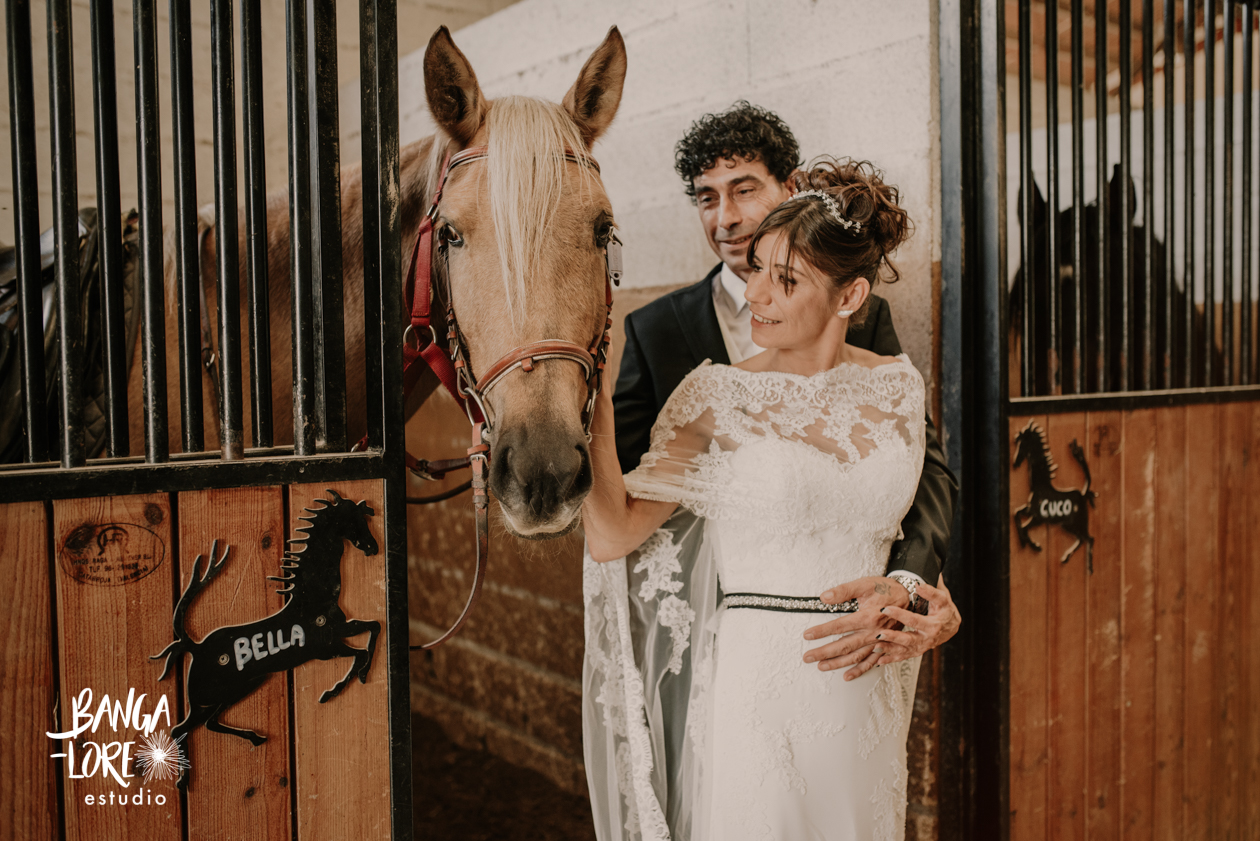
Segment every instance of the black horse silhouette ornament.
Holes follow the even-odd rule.
[[[258,689],[274,673],[287,671],[315,659],[354,658],[346,677],[321,695],[321,704],[340,694],[355,675],[366,684],[381,626],[380,622],[348,619],[338,605],[341,588],[340,565],[346,539],[366,556],[376,555],[379,547],[367,524],[374,511],[364,502],[355,503],[330,490],[332,500],[316,500],[322,507],[305,509],[312,516],[299,518],[310,524],[296,530],[306,536],[288,541],[292,544],[303,544],[302,550],[287,552],[282,566],[284,574],[267,578],[283,582],[284,607],[272,615],[251,623],[219,628],[195,643],[185,629],[185,618],[192,602],[221,572],[229,554],[229,546],[218,556],[218,541],[214,541],[204,575],[201,555],[195,559],[191,579],[176,605],[172,621],[176,640],[153,659],[167,658],[160,680],[165,679],[185,653],[192,655],[185,683],[190,713],[170,731],[188,760],[188,734],[204,723],[208,730],[239,736],[258,746],[267,739],[255,731],[228,727],[218,719],[227,710]],[[367,649],[352,648],[344,639],[370,631]],[[182,789],[188,787],[187,769],[177,782]]]
[[[1014,520],[1021,547],[1031,546],[1036,552],[1042,549],[1029,535],[1029,528],[1043,523],[1058,524],[1077,540],[1060,559],[1065,564],[1082,544],[1086,545],[1088,571],[1092,574],[1092,553],[1095,539],[1089,534],[1089,508],[1093,507],[1097,494],[1090,489],[1091,477],[1083,449],[1075,439],[1070,444],[1071,454],[1084,471],[1086,482],[1082,490],[1059,490],[1051,484],[1057,470],[1043,432],[1032,420],[1016,437],[1016,455],[1012,469],[1017,469],[1026,459],[1029,464],[1031,489],[1028,503],[1014,513]]]

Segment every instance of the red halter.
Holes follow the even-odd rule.
[[[529,374],[538,362],[550,359],[566,359],[582,366],[587,383],[587,397],[582,414],[583,428],[589,442],[595,402],[600,391],[610,343],[612,290],[622,277],[621,243],[614,233],[605,250],[607,315],[604,327],[586,348],[568,340],[546,339],[514,348],[494,363],[478,378],[473,372],[462,343],[449,288],[446,309],[448,349],[441,348],[431,317],[433,292],[432,284],[433,240],[440,201],[449,173],[459,165],[488,158],[488,146],[479,146],[445,156],[431,205],[419,225],[408,275],[410,322],[404,333],[404,388],[408,393],[424,369],[418,363],[422,359],[465,412],[473,426],[473,441],[466,458],[429,462],[406,455],[408,469],[422,478],[437,479],[454,470],[471,465],[477,535],[477,565],[470,596],[461,614],[452,627],[435,640],[411,648],[433,648],[455,635],[469,616],[484,580],[488,551],[486,474],[490,449],[482,440],[483,427],[491,428],[485,404],[485,395],[509,373],[518,368]],[[564,154],[566,160],[600,170],[596,160],[566,148]],[[443,494],[422,501],[436,501],[448,495]]]

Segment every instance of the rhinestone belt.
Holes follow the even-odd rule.
[[[854,598],[839,604],[828,604],[817,598],[780,596],[754,593],[729,593],[724,596],[722,606],[729,608],[742,608],[784,612],[835,613],[851,613],[858,611],[858,602]]]

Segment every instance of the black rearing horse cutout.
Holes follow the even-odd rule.
[[[1086,544],[1088,572],[1092,574],[1092,554],[1094,539],[1089,533],[1089,507],[1093,507],[1097,494],[1090,489],[1091,475],[1083,450],[1075,439],[1070,444],[1071,453],[1085,473],[1085,487],[1080,490],[1059,490],[1051,484],[1057,469],[1042,431],[1031,419],[1028,424],[1016,437],[1016,456],[1012,467],[1017,470],[1026,458],[1029,463],[1031,487],[1028,504],[1014,512],[1014,520],[1021,547],[1031,546],[1036,552],[1042,549],[1027,533],[1031,527],[1044,523],[1057,524],[1077,539],[1060,560],[1065,564],[1082,544]]]
[[[379,547],[369,528],[367,519],[375,514],[365,502],[355,503],[330,490],[332,500],[316,500],[322,507],[305,509],[312,516],[299,518],[310,524],[296,530],[306,535],[288,542],[303,545],[302,549],[285,553],[282,576],[268,576],[283,583],[284,606],[272,615],[251,623],[219,628],[195,643],[185,629],[185,618],[193,600],[220,574],[227,559],[230,546],[218,557],[218,541],[214,541],[204,575],[201,555],[195,559],[190,582],[174,608],[173,623],[176,640],[153,659],[167,658],[160,680],[165,679],[185,652],[192,655],[185,682],[190,713],[171,730],[171,736],[181,743],[184,758],[188,760],[188,734],[201,725],[212,731],[234,735],[260,746],[267,738],[254,731],[226,726],[218,719],[227,710],[258,689],[274,673],[288,671],[313,659],[353,658],[352,665],[342,680],[321,695],[321,704],[338,695],[355,675],[365,684],[382,624],[377,621],[347,619],[340,606],[341,562],[346,539],[366,556],[376,555]],[[367,649],[352,648],[345,639],[370,632]],[[178,784],[186,789],[189,773],[185,769]]]

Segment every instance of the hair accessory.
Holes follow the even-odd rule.
[[[835,221],[846,229],[861,230],[861,223],[847,219],[842,215],[839,205],[830,195],[820,190],[797,191],[787,200],[810,197],[820,198]]]
[[[853,310],[837,310],[837,315],[844,318],[850,317],[853,313]]]

